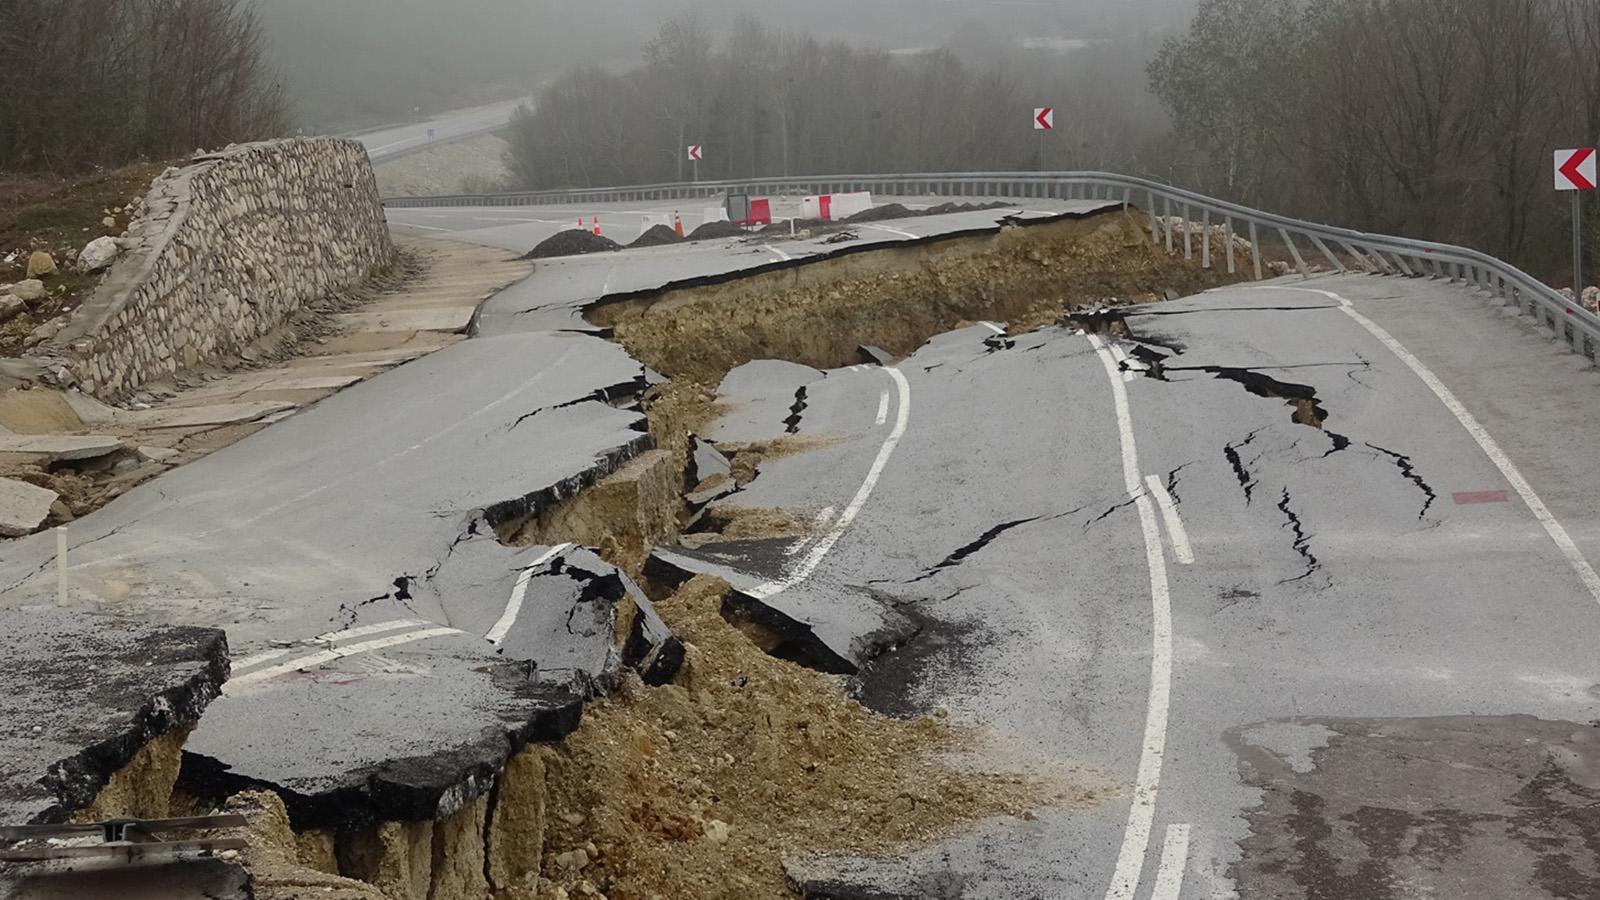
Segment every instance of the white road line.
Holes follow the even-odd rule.
[[[898,408],[894,425],[876,457],[862,485],[826,535],[817,542],[796,568],[783,578],[758,585],[747,593],[760,600],[775,595],[805,580],[817,567],[825,556],[843,535],[870,497],[886,465],[905,432],[909,418],[911,396],[909,384],[902,372],[895,367],[881,369],[892,378],[898,389]]]
[[[764,249],[777,256],[779,261],[788,261],[794,257],[782,250],[770,245],[762,245]]]
[[[418,626],[431,624],[423,620],[405,619],[384,622],[341,631],[327,632],[317,636],[309,641],[293,646],[266,651],[235,661],[231,667],[231,675],[236,676],[247,670],[287,655],[307,649],[308,644],[315,642],[323,644],[337,644],[358,637],[395,630],[414,628]]]
[[[413,619],[402,619],[389,621],[338,631],[326,632],[316,636],[315,641],[325,643],[344,643],[353,638],[366,636],[372,634],[430,625],[429,621]]]
[[[889,392],[885,391],[880,394],[880,400],[875,419],[875,425],[881,425],[886,422],[890,398]]]
[[[1146,482],[1160,509],[1173,545],[1174,555],[1180,564],[1193,564],[1194,558],[1188,537],[1175,503],[1165,486],[1156,475],[1146,475]]]
[[[232,678],[225,683],[224,692],[228,693],[284,674],[345,657],[442,636],[462,634],[459,630],[445,627],[435,627],[400,634],[359,643],[332,648],[276,665],[263,668]]]
[[[1178,900],[1187,863],[1190,826],[1186,824],[1174,824],[1167,827],[1159,866],[1150,900]]]
[[[908,239],[918,239],[920,236],[916,234],[887,226],[872,224],[864,224],[864,227],[875,230],[896,235]]]
[[[440,232],[447,232],[451,230],[447,228],[425,225],[409,222],[401,221],[397,221],[396,224],[407,227]]]
[[[1006,334],[1006,329],[996,323],[989,321],[981,321],[980,324],[992,330],[995,334],[1000,335]]]
[[[1341,310],[1373,335],[1417,375],[1455,417],[1512,486],[1561,552],[1596,602],[1600,604],[1600,577],[1564,528],[1503,450],[1485,429],[1436,375],[1383,328],[1354,309],[1350,300],[1334,292],[1305,288],[1279,287],[1262,287],[1258,290],[1291,290],[1318,294],[1340,303]]]
[[[1155,510],[1141,483],[1134,432],[1126,392],[1115,359],[1097,334],[1087,336],[1098,353],[1110,381],[1119,429],[1126,492],[1135,499],[1144,540],[1152,601],[1152,648],[1151,673],[1141,754],[1127,821],[1116,867],[1105,895],[1108,900],[1132,900],[1138,888],[1151,834],[1165,745],[1169,707],[1172,666],[1171,602],[1164,555]]]
[[[499,645],[514,624],[522,606],[528,585],[534,570],[558,554],[573,546],[571,543],[562,543],[550,548],[536,558],[519,573],[506,607],[501,617],[483,637],[492,644]]]

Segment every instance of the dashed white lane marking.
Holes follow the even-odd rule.
[[[762,245],[764,249],[773,254],[777,257],[779,261],[788,261],[793,257],[782,250],[770,245]]]
[[[446,232],[451,230],[446,228],[419,224],[408,222],[398,222],[397,224],[407,227],[440,232]]]
[[[1156,475],[1147,475],[1146,482],[1160,509],[1173,545],[1174,555],[1180,564],[1193,564],[1194,555],[1175,502],[1165,486]]]
[[[424,620],[403,619],[388,621],[365,626],[320,634],[304,644],[271,650],[250,656],[237,661],[231,667],[232,676],[237,676],[247,670],[290,654],[308,649],[305,644],[318,643],[326,645],[343,643],[355,638],[390,631],[409,629],[431,624]]]
[[[882,425],[886,422],[890,399],[889,393],[885,391],[880,394],[880,400],[875,419],[875,425]]]
[[[342,658],[437,637],[463,634],[459,630],[442,626],[411,631],[363,642],[339,646],[233,677],[226,682],[224,692],[231,693],[290,672]]]
[[[909,232],[891,227],[882,225],[870,224],[864,224],[866,228],[895,235],[907,239],[918,239],[919,235]]]
[[[981,321],[980,324],[987,328],[988,328],[998,335],[1002,335],[1006,334],[1006,329],[998,324],[990,321]]]
[[[805,580],[815,569],[848,528],[872,494],[889,460],[905,432],[909,418],[911,397],[909,382],[897,368],[889,367],[881,369],[895,382],[898,389],[898,406],[895,423],[883,444],[860,488],[830,529],[811,549],[796,568],[782,578],[758,585],[749,592],[755,599],[763,599],[777,594]]]
[[[529,582],[535,569],[572,546],[572,543],[562,543],[548,549],[521,570],[516,580],[507,605],[501,616],[494,625],[485,635],[485,639],[492,644],[499,645],[513,626],[522,607]]]
[[[1187,863],[1190,826],[1186,824],[1175,824],[1167,826],[1163,848],[1153,890],[1149,900],[1178,900]]]
[[[1434,373],[1383,328],[1354,309],[1350,300],[1333,292],[1307,288],[1277,287],[1261,287],[1257,290],[1290,290],[1317,294],[1338,302],[1342,311],[1368,331],[1417,375],[1455,417],[1512,486],[1561,552],[1596,602],[1600,604],[1600,577],[1564,528],[1496,441]]]
[[[1145,547],[1152,602],[1152,646],[1151,673],[1141,754],[1126,826],[1113,877],[1105,895],[1108,900],[1132,900],[1138,888],[1151,834],[1164,752],[1169,709],[1172,666],[1172,638],[1171,605],[1165,558],[1155,511],[1141,481],[1135,439],[1125,385],[1115,359],[1098,335],[1087,336],[1096,350],[1110,380],[1120,436],[1126,492],[1135,499]]]

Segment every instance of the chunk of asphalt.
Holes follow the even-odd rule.
[[[860,345],[856,350],[861,363],[886,367],[892,366],[894,362],[894,357],[882,348],[870,345]]]
[[[737,485],[733,477],[731,461],[712,445],[691,434],[691,447],[690,464],[686,472],[685,485],[685,499],[691,506],[701,507],[736,491]],[[699,485],[708,485],[702,489]]]
[[[58,863],[0,864],[0,900],[65,900],[69,898],[159,898],[163,900],[253,900],[258,896],[252,889],[249,875],[237,860],[184,858],[164,860],[154,859],[138,862],[118,862],[110,866],[89,864],[78,868],[64,868]]]
[[[213,805],[243,790],[270,789],[283,799],[295,829],[357,825],[377,820],[432,820],[451,814],[487,791],[510,757],[531,743],[558,741],[577,728],[583,698],[563,686],[543,681],[531,664],[500,659],[480,636],[458,633],[437,635],[373,652],[322,660],[309,656],[304,666],[265,679],[249,680],[251,670],[242,671],[226,694],[214,703],[186,746],[179,782],[186,791]],[[305,646],[292,652],[314,654],[318,648]]]
[[[727,580],[733,588],[723,602],[722,617],[759,634],[758,642],[768,654],[829,674],[855,675],[875,657],[917,632],[917,625],[908,616],[877,598],[859,591],[806,582],[763,597],[758,587],[762,579],[682,548],[656,547],[644,564],[644,574],[652,581],[672,587],[680,586],[696,574],[710,574]]]
[[[0,744],[0,824],[47,824],[63,822],[93,801],[112,776],[152,739],[195,723],[220,690],[230,671],[225,633],[217,629],[153,624],[103,615],[52,609],[0,609],[0,650],[10,683],[0,707],[0,728],[7,736]]]
[[[77,461],[109,455],[125,448],[122,439],[107,435],[10,435],[0,434],[0,461],[4,461],[8,456],[41,457],[50,462]]]
[[[60,496],[54,491],[25,482],[7,478],[0,478],[0,538],[21,537],[38,529],[48,517],[52,505]]]

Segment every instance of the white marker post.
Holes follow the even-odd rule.
[[[1574,297],[1581,301],[1584,288],[1582,258],[1583,249],[1582,238],[1581,199],[1583,192],[1595,190],[1600,180],[1597,176],[1596,149],[1591,147],[1556,151],[1554,159],[1556,190],[1572,192],[1572,232],[1574,267]]]
[[[67,545],[67,526],[63,525],[55,527],[56,541],[57,597],[58,605],[65,606],[68,598]]]

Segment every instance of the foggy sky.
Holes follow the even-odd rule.
[[[1194,0],[745,0],[467,0],[256,0],[266,26],[271,61],[279,70],[294,107],[295,123],[310,130],[339,131],[400,120],[416,105],[429,112],[533,93],[541,82],[580,62],[622,69],[638,62],[640,49],[663,20],[689,10],[696,10],[715,27],[747,14],[772,27],[797,30],[858,45],[886,49],[949,46],[980,62],[1030,53],[1017,45],[1023,36],[1098,39],[1134,36],[1181,26],[1193,11]]]

